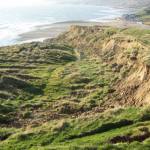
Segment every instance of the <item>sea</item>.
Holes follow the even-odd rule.
[[[7,8],[6,4],[4,7],[0,5],[0,46],[4,46],[8,45],[17,44],[19,40],[20,36],[20,34],[28,32],[36,29],[37,26],[42,25],[47,25],[61,22],[72,21],[90,21],[103,22],[108,21],[112,19],[117,18],[123,15],[127,10],[126,10],[119,8],[114,8],[109,6],[95,5],[83,3],[78,3],[74,4],[69,2],[65,3],[60,2],[62,3],[57,2],[57,3],[51,1],[47,2],[43,0],[44,4],[34,5],[34,3],[33,3],[29,5],[17,5],[13,4],[13,6],[9,5],[8,6]]]

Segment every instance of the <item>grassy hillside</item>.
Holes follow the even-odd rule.
[[[150,143],[150,122],[149,99],[149,89],[150,77],[149,79],[150,54],[149,50],[150,46],[150,31],[148,30],[131,28],[127,29],[119,29],[107,27],[88,27],[72,26],[70,30],[55,39],[48,40],[42,43],[38,42],[7,47],[0,48],[0,141],[0,150],[36,150],[34,149],[45,150],[53,149],[60,150],[74,150],[79,149],[84,150],[91,149],[95,150],[124,149],[149,149]]]

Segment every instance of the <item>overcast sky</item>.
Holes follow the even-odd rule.
[[[9,7],[24,6],[30,6],[41,5],[45,5],[49,3],[77,3],[77,4],[81,3],[85,3],[91,1],[94,3],[96,1],[98,0],[96,0],[1,0],[0,5],[0,7]],[[102,1],[104,0],[99,0],[97,1]]]
[[[128,6],[133,6],[137,4],[140,6],[143,6],[141,5],[145,4],[145,6],[150,5],[150,0],[1,0],[0,5],[0,7],[13,7],[22,6],[26,6],[47,5],[49,3],[74,3],[78,4],[83,3],[88,4],[103,5],[107,4],[105,5],[113,5],[115,6],[116,4],[125,7],[125,5]]]
[[[0,5],[0,7],[8,7],[23,6],[27,6],[38,5],[42,5],[47,1],[55,1],[53,0],[1,0]]]
[[[82,2],[83,3],[88,0],[1,0],[0,5],[0,7],[11,7],[26,6],[33,6],[40,5],[38,6],[43,5],[45,5],[53,3],[77,3],[77,4]]]

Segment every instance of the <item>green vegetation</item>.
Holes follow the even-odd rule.
[[[37,149],[42,150],[60,150],[58,149],[71,150],[105,150],[116,149],[120,150],[129,149],[147,149],[150,145],[150,115],[149,106],[145,107],[146,99],[139,101],[133,98],[140,87],[144,87],[139,80],[139,76],[134,76],[134,72],[141,76],[144,74],[147,81],[141,81],[149,84],[148,74],[149,60],[150,34],[149,30],[139,29],[119,29],[107,27],[80,27],[76,26],[71,28],[71,31],[67,32],[55,39],[48,40],[42,43],[37,42],[0,48],[0,140],[0,150],[33,150]]]
[[[8,140],[2,140],[1,144],[1,149],[20,149],[18,150],[25,149],[61,149],[86,149],[90,148],[97,149],[110,149],[110,147],[114,147],[114,149],[128,149],[132,147],[135,148],[137,147],[136,143],[140,146],[139,149],[143,145],[144,147],[149,146],[149,142],[147,139],[144,143],[140,144],[140,140],[129,145],[125,142],[115,145],[111,144],[111,140],[115,137],[123,135],[125,136],[129,135],[133,137],[137,135],[142,136],[144,128],[150,128],[149,119],[143,121],[139,118],[142,118],[141,111],[143,114],[146,110],[141,110],[134,108],[130,108],[126,109],[120,109],[113,111],[108,111],[108,112],[93,116],[94,115],[87,116],[86,118],[82,116],[76,119],[69,119],[57,121],[52,121],[43,125],[40,127],[30,129],[14,131],[14,129],[8,130],[4,129],[0,132],[2,137]],[[13,147],[15,143],[15,148]]]
[[[142,22],[147,25],[150,25],[150,7],[147,8],[141,11],[137,14],[137,18],[138,16]]]

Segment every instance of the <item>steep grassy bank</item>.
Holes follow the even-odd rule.
[[[73,26],[69,31],[61,35],[55,39],[48,40],[42,43],[36,42],[33,43],[0,48],[0,143],[0,149],[5,150],[29,150],[40,149],[38,150],[55,149],[106,149],[148,149],[150,145],[150,135],[149,88],[150,81],[149,77],[150,55],[149,49],[150,47],[150,31],[148,30],[131,28],[127,29],[119,29],[107,27],[87,27]]]

